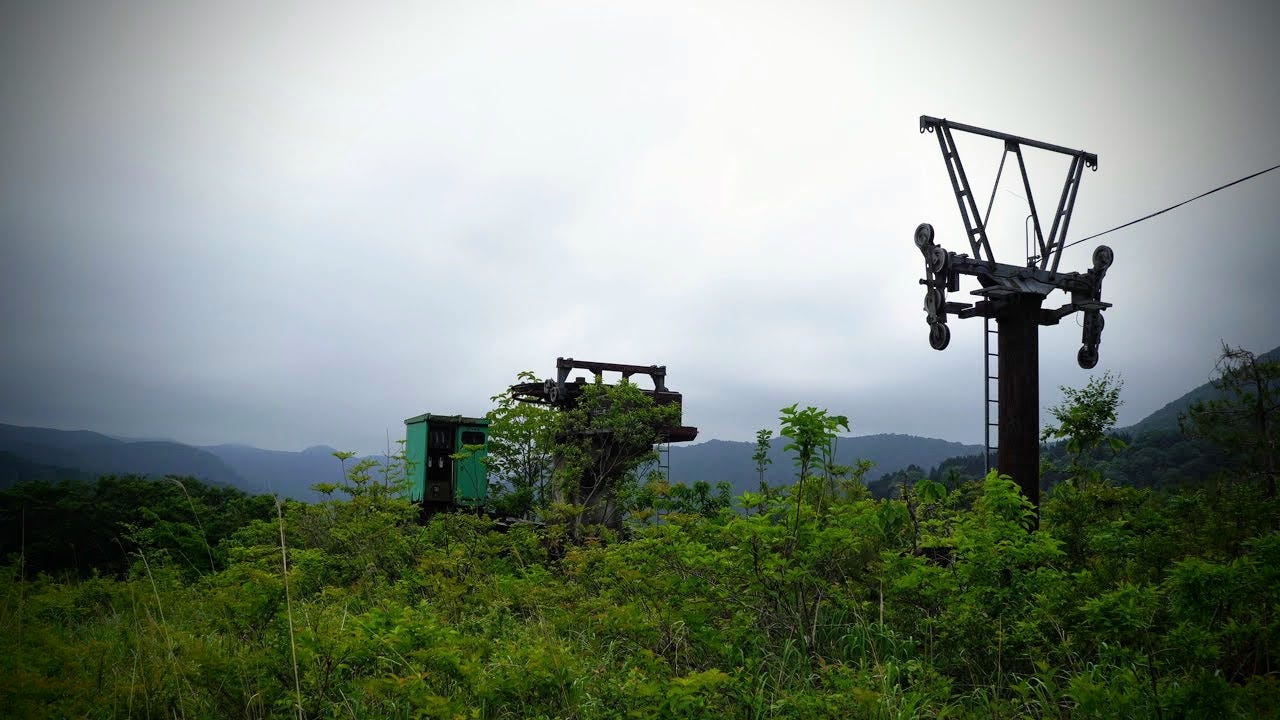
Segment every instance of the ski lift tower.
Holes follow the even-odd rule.
[[[996,450],[998,471],[1010,475],[1027,498],[1039,508],[1039,420],[1038,325],[1054,325],[1073,312],[1083,311],[1082,346],[1077,355],[1078,364],[1087,370],[1096,366],[1104,320],[1101,312],[1112,305],[1101,300],[1102,281],[1113,260],[1113,250],[1101,244],[1092,255],[1092,267],[1085,272],[1059,272],[1059,264],[1084,168],[1098,169],[1095,154],[928,116],[921,116],[919,130],[936,134],[963,222],[972,255],[952,252],[935,243],[934,226],[924,222],[916,228],[914,240],[926,263],[924,305],[932,348],[943,351],[950,342],[949,314],[961,318],[981,317],[988,323],[984,337],[984,376],[988,467],[992,450]],[[998,263],[993,255],[987,233],[987,222],[1005,161],[1011,153],[1017,159],[1034,233],[1034,252],[1022,266]],[[980,213],[953,138],[953,132],[971,133],[1003,142],[1004,149],[985,218]],[[1047,238],[1043,233],[1022,153],[1024,147],[1066,155],[1071,161]],[[960,291],[960,275],[974,275],[980,287],[970,292],[979,299],[973,303],[947,301],[947,293]],[[1048,294],[1058,289],[1070,294],[1070,301],[1052,310],[1041,307]],[[997,445],[993,448],[989,437],[994,426],[998,431]],[[990,334],[998,335],[996,352],[990,349]],[[991,382],[997,382],[997,397],[991,398]],[[993,333],[988,325],[994,318],[998,329]],[[996,421],[991,421],[992,405],[996,406]],[[993,374],[991,364],[994,357],[997,365]]]

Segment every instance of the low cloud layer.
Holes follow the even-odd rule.
[[[856,433],[906,432],[974,443],[982,437],[981,321],[956,322],[947,352],[929,350],[911,230],[932,221],[944,246],[962,250],[963,234],[934,136],[917,133],[917,116],[934,114],[1096,152],[1101,166],[1085,175],[1069,240],[1086,236],[1280,161],[1278,51],[1268,33],[1280,17],[1268,7],[1149,4],[1086,3],[1040,11],[1019,3],[975,8],[959,4],[714,4],[432,3],[410,10],[365,4],[218,4],[195,9],[164,4],[10,5],[0,12],[0,385],[0,422],[289,449],[324,443],[368,452],[402,433],[401,419],[426,411],[479,414],[520,369],[551,374],[556,356],[664,365],[703,438],[748,439],[793,401],[850,415]],[[1117,256],[1104,290],[1111,303],[1099,366],[1125,378],[1124,422],[1133,422],[1208,377],[1220,339],[1264,351],[1278,345],[1279,172],[1106,237]],[[1074,365],[1080,328],[1073,318],[1041,332],[1042,401],[1052,405],[1059,385],[1082,385],[1089,375]],[[991,219],[998,258],[1015,263],[1023,252],[1022,185],[1006,172]],[[962,137],[961,151],[984,206],[1000,155],[1000,143]],[[1029,153],[1039,208],[1052,212],[1065,164]],[[1063,269],[1085,269],[1094,242],[1067,250]]]

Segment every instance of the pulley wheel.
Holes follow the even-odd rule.
[[[941,291],[935,288],[927,291],[924,300],[924,309],[931,319],[936,318],[940,313],[945,300]]]
[[[1114,258],[1114,252],[1109,246],[1101,245],[1095,249],[1092,258],[1094,270],[1103,271],[1109,268],[1113,262]]]
[[[918,248],[923,250],[933,243],[934,235],[934,230],[932,225],[927,223],[922,223],[917,228],[915,232],[915,243]]]
[[[940,247],[934,246],[930,251],[928,257],[928,267],[931,272],[935,274],[940,274],[945,269],[948,257],[947,251]]]
[[[1079,351],[1077,357],[1079,366],[1084,369],[1091,369],[1096,366],[1099,358],[1097,347],[1083,346]]]
[[[948,326],[944,323],[939,322],[930,325],[929,340],[932,348],[939,351],[943,350],[948,346],[950,339],[950,331]]]
[[[553,391],[554,391],[556,384],[555,380],[549,378],[544,380],[542,387],[543,396],[549,400],[551,399]]]
[[[553,383],[550,388],[550,390],[547,394],[549,402],[553,404],[559,403],[561,399],[562,393],[561,386],[557,383]]]

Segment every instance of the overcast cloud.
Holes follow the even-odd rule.
[[[1085,173],[1068,241],[1102,230],[1280,161],[1279,11],[1273,2],[896,3],[470,2],[447,3],[5,3],[0,22],[0,422],[287,449],[322,443],[367,452],[402,434],[402,419],[423,412],[482,414],[520,369],[551,375],[556,356],[669,366],[669,385],[685,394],[685,420],[710,438],[743,440],[776,423],[778,407],[799,401],[850,415],[855,433],[902,432],[976,443],[982,436],[981,321],[955,322],[949,350],[931,351],[921,305],[922,262],[910,239],[918,222],[933,222],[943,246],[964,250],[963,232],[934,136],[917,133],[917,116],[932,114],[1098,153],[1099,171]],[[1279,345],[1280,171],[1107,237],[1117,257],[1103,289],[1109,309],[1098,368],[1124,377],[1123,424],[1135,421],[1208,377],[1221,339],[1261,351]],[[1090,377],[1074,363],[1081,331],[1072,317],[1041,332],[1042,404]],[[1023,242],[1021,186],[1006,174],[991,221],[997,259],[1018,263]],[[964,160],[984,205],[1001,151],[999,142],[960,137]],[[1040,210],[1054,205],[1067,161],[1029,151]],[[1061,268],[1084,271],[1096,241],[1066,250]]]

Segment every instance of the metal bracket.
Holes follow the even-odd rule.
[[[1028,260],[1028,266],[1037,259],[1039,269],[1057,272],[1084,167],[1097,171],[1096,154],[978,127],[922,115],[920,119],[920,133],[936,132],[940,149],[954,190],[974,258],[995,264],[986,229],[986,220],[980,215],[952,134],[953,130],[1003,140],[1005,153],[1012,153],[1016,156],[1027,200],[1039,254]],[[1063,186],[1048,239],[1044,236],[1021,149],[1023,145],[1070,156],[1072,161]]]
[[[1040,310],[1039,325],[1056,325],[1064,317],[1078,311],[1085,315],[1081,349],[1077,357],[1080,366],[1087,369],[1096,366],[1104,321],[1100,312],[1113,305],[1101,300],[1102,282],[1114,258],[1114,252],[1105,244],[1094,250],[1093,268],[1084,273],[1059,273],[1038,269],[975,260],[966,255],[950,252],[933,242],[935,235],[932,225],[923,222],[916,230],[913,240],[925,259],[925,278],[919,281],[926,289],[923,303],[929,330],[930,345],[937,350],[944,350],[951,339],[946,316],[954,315],[962,319],[974,317],[996,318],[1013,295],[1024,294],[1046,295],[1058,289],[1071,294],[1071,301],[1055,309]],[[947,301],[947,293],[958,290],[960,274],[977,276],[983,286],[970,293],[983,299],[973,304]]]
[[[639,388],[641,392],[652,397],[655,403],[662,405],[672,404],[682,406],[682,394],[669,389],[665,382],[667,371],[666,366],[652,365],[638,365],[578,360],[560,357],[556,363],[556,377],[534,382],[521,383],[511,386],[510,391],[517,401],[550,405],[561,409],[573,407],[585,391],[587,379],[580,377],[571,382],[569,376],[573,370],[584,370],[592,374],[597,382],[603,382],[603,372],[617,372],[626,380],[633,375],[648,375],[654,383],[654,389]],[[665,442],[687,442],[696,438],[698,428],[689,426],[675,426],[659,429]]]

